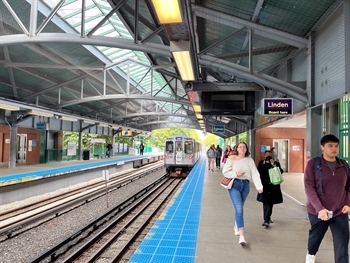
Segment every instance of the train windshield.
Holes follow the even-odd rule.
[[[185,141],[185,151],[183,151],[187,154],[193,154],[193,142],[191,141]]]
[[[173,142],[171,141],[167,141],[166,144],[166,153],[170,153],[169,154],[173,153],[173,147],[174,149],[173,144]]]

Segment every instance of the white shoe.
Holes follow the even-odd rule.
[[[306,262],[304,263],[315,263],[315,255],[313,255],[307,254],[306,257]]]
[[[234,228],[234,234],[237,236],[239,236],[239,231],[235,223]]]
[[[242,245],[242,246],[246,244],[246,242],[244,236],[240,236],[239,240],[239,244]]]

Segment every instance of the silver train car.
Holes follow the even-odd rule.
[[[170,172],[170,176],[175,177],[186,177],[198,160],[199,160],[201,152],[201,145],[194,139],[190,137],[182,135],[176,135],[178,136],[173,136],[166,138],[165,145],[164,160],[164,164],[166,168],[167,172]]]

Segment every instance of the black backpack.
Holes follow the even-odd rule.
[[[314,160],[314,176],[316,176],[316,174],[319,170],[320,191],[321,195],[323,195],[323,180],[321,164],[321,157],[315,157]],[[344,165],[346,172],[346,173],[349,178],[349,167],[348,163],[344,160],[343,159],[339,159],[342,164]]]

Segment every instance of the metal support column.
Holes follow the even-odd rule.
[[[79,136],[78,147],[78,155],[77,159],[80,160],[82,159],[82,132],[79,132]]]
[[[255,129],[249,129],[247,132],[247,143],[249,150],[251,154],[250,156],[255,160],[256,140],[256,134]]]
[[[306,155],[308,160],[312,158],[321,154],[320,145],[320,140],[323,136],[322,131],[322,108],[320,107],[313,108],[307,107],[306,114],[306,145],[307,149]]]
[[[17,115],[15,114],[13,115],[12,116],[12,122],[10,128],[10,148],[8,168],[11,169],[15,168],[16,166],[17,145]]]

